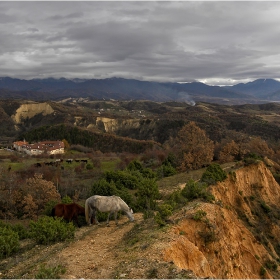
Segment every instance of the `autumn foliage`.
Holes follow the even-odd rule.
[[[59,193],[56,189],[55,185],[51,181],[47,181],[42,178],[42,174],[36,174],[32,177],[26,179],[21,182],[17,181],[17,178],[14,178],[15,181],[13,182],[5,180],[1,180],[0,197],[0,218],[9,218],[13,217],[24,218],[35,218],[43,212],[46,205],[51,200],[59,202],[61,198]]]
[[[178,132],[178,136],[175,140],[174,145],[175,152],[179,160],[179,170],[184,171],[190,169],[197,169],[212,162],[214,154],[214,145],[213,141],[208,138],[205,131],[199,128],[194,122],[190,122],[190,123],[186,125]]]

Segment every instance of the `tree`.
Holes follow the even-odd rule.
[[[42,174],[35,174],[33,178],[29,178],[25,180],[25,181],[18,189],[14,191],[12,195],[14,204],[16,208],[16,214],[18,214],[24,218],[33,218],[37,216],[42,213],[44,209],[48,202],[52,200],[59,202],[61,198],[55,186],[51,181],[47,181],[42,178]]]
[[[154,179],[144,178],[145,179],[141,180],[141,184],[138,190],[137,195],[137,205],[143,210],[148,210],[155,209],[156,205],[156,201],[159,197],[159,191],[158,186],[155,181]]]
[[[70,148],[70,145],[66,139],[63,139],[62,141],[64,144],[64,148],[65,150]]]
[[[219,164],[213,163],[207,167],[206,171],[202,174],[201,181],[207,183],[208,185],[213,184],[217,183],[215,182],[220,182],[226,179],[227,177],[227,173],[223,170]]]
[[[236,144],[234,140],[232,140],[232,141],[224,145],[219,153],[219,157],[218,157],[220,162],[222,163],[229,162],[233,161],[238,158],[239,153],[240,149],[238,145]]]
[[[180,162],[180,171],[184,171],[188,169],[197,169],[212,162],[214,154],[214,145],[213,141],[208,138],[205,131],[199,128],[194,122],[190,122],[190,123],[184,126],[179,132],[175,140],[175,152]]]

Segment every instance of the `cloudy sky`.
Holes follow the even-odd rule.
[[[213,85],[224,85],[245,82],[260,78],[280,78],[280,2],[238,1],[225,2],[217,1],[171,1],[147,1],[85,1],[44,1],[26,2],[0,1],[0,77],[8,76],[25,79],[53,77],[101,79],[111,77],[133,78],[141,80],[181,82],[198,81]]]

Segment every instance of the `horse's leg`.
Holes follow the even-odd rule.
[[[108,214],[107,221],[107,226],[109,226],[109,223],[110,217],[112,213],[113,212],[109,212]]]
[[[74,215],[73,218],[73,220],[80,229],[80,226],[78,222],[78,215]]]
[[[118,222],[117,217],[118,211],[114,212],[114,217],[116,225],[118,225]]]

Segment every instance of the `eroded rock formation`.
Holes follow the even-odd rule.
[[[276,248],[280,237],[279,217],[280,193],[280,187],[263,161],[232,172],[226,180],[210,187],[216,203],[194,202],[189,204],[176,215],[182,218],[182,210],[185,215],[183,219],[179,218],[178,224],[173,227],[174,239],[164,253],[164,259],[172,262],[182,269],[191,270],[200,278],[248,278],[254,279],[265,278],[279,278],[279,271],[277,265],[279,258]]]

